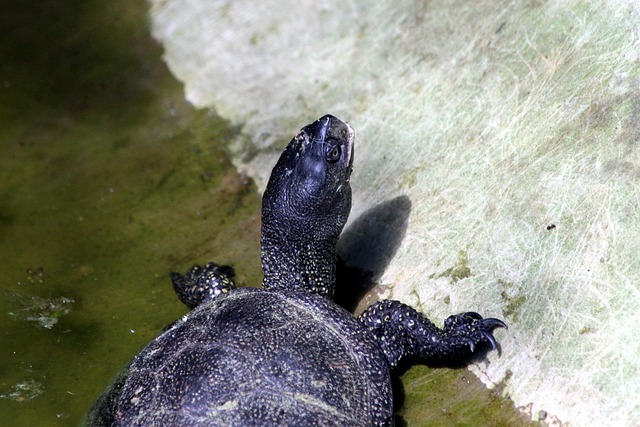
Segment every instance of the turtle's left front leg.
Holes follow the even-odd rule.
[[[375,303],[368,308],[359,316],[359,320],[372,332],[386,356],[390,366],[395,366],[402,357],[411,355],[427,360],[440,360],[455,359],[470,355],[480,343],[489,343],[495,350],[497,345],[492,331],[498,327],[508,327],[505,323],[498,319],[492,318],[483,319],[478,313],[471,312],[463,313],[451,316],[445,320],[443,330],[437,327],[421,313],[407,305],[395,300],[383,300]]]
[[[170,275],[174,289],[181,301],[188,306],[192,308],[221,294],[227,292],[235,287],[233,279],[234,275],[233,267],[227,266],[221,266],[211,262],[203,266],[195,265],[183,275],[173,272]]]

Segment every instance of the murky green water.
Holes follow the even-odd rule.
[[[51,1],[4,6],[0,19],[0,65],[0,407],[0,426],[76,425],[92,401],[124,363],[166,325],[187,311],[173,294],[167,272],[212,259],[237,265],[240,282],[259,283],[259,197],[250,180],[243,180],[231,166],[222,148],[231,135],[223,121],[206,112],[196,112],[184,102],[181,86],[172,78],[160,60],[161,50],[148,36],[145,3],[125,1]]]
[[[39,1],[5,4],[0,19],[0,352],[0,426],[77,426],[91,403],[124,364],[162,328],[187,311],[173,294],[167,272],[187,269],[192,263],[212,260],[235,265],[239,284],[259,284],[259,197],[251,181],[236,174],[223,149],[233,135],[226,123],[211,113],[196,111],[184,102],[182,89],[161,63],[161,50],[148,35],[145,3],[141,1]],[[486,392],[466,371],[430,370],[419,366],[403,376],[405,400],[402,416],[411,425],[474,423],[489,424],[502,420],[519,420],[510,402]],[[425,393],[437,400],[425,400]]]

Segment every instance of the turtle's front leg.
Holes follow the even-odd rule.
[[[223,293],[227,292],[235,287],[233,279],[234,271],[232,267],[228,266],[220,266],[214,263],[210,262],[203,267],[195,264],[185,275],[173,272],[170,275],[174,289],[181,301],[188,306],[192,308]]]
[[[427,360],[445,361],[449,358],[453,360],[467,356],[475,350],[478,344],[487,343],[496,350],[496,341],[492,334],[494,329],[498,327],[508,327],[505,323],[498,319],[492,318],[483,319],[479,314],[473,312],[463,313],[451,316],[444,321],[444,330],[437,327],[421,313],[407,305],[395,300],[383,300],[375,303],[368,308],[359,316],[359,320],[369,329],[378,341],[381,348],[385,354],[390,365],[395,366],[402,357],[411,355]]]

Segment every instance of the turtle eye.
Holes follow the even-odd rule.
[[[328,145],[326,149],[325,157],[328,163],[334,163],[338,161],[341,157],[341,146],[338,144],[334,145]]]

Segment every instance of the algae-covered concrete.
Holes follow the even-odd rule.
[[[243,132],[232,147],[239,167],[256,178],[261,189],[277,153],[298,128],[328,111],[352,123],[357,133],[352,222],[383,203],[404,195],[406,220],[394,225],[403,238],[378,276],[377,295],[400,299],[440,319],[451,313],[470,310],[506,319],[511,329],[496,332],[503,351],[470,368],[484,383],[509,397],[533,419],[576,425],[625,425],[640,421],[640,369],[637,324],[640,319],[640,190],[640,9],[631,1],[587,1],[367,2],[363,1],[229,2],[154,0],[151,13],[155,37],[163,43],[166,60],[174,74],[184,82],[187,98],[197,106],[212,107]],[[366,255],[347,250],[357,246],[346,237],[341,250],[347,261],[369,270]]]

